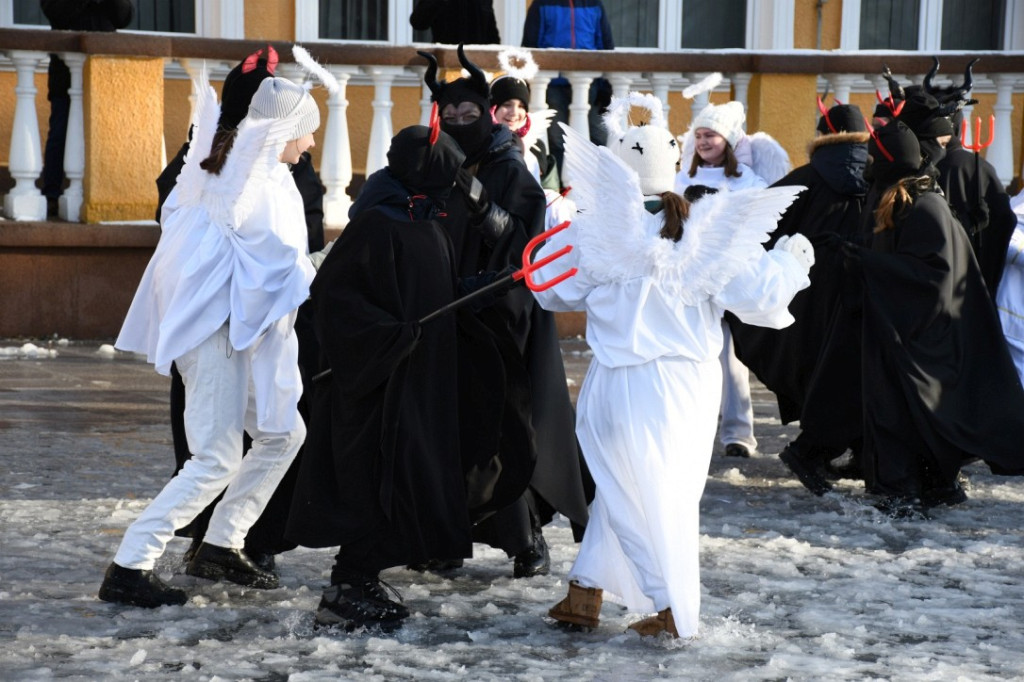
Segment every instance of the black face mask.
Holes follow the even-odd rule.
[[[466,156],[466,165],[479,161],[489,149],[494,125],[487,110],[475,121],[467,124],[455,125],[442,122],[441,129],[456,141]]]
[[[935,165],[939,163],[944,157],[946,153],[946,148],[940,145],[935,138],[927,138],[919,140],[922,155],[930,164]]]

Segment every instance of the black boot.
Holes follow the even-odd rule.
[[[341,583],[331,585],[325,589],[315,615],[315,624],[320,627],[337,627],[349,632],[361,627],[374,627],[386,631],[394,630],[400,626],[403,619],[409,616],[409,611],[402,603],[390,599],[388,589],[400,600],[400,596],[396,590],[381,581],[378,576],[366,576],[350,575]]]
[[[165,584],[152,570],[130,569],[111,563],[107,570],[98,594],[99,598],[104,601],[147,608],[154,608],[166,605],[183,605],[188,601],[188,597],[184,591]]]
[[[241,549],[224,548],[203,542],[188,565],[186,571],[188,575],[219,581],[226,580],[234,583],[259,589],[272,589],[278,587],[279,581],[277,574],[260,569]]]
[[[514,562],[513,578],[522,578],[546,575],[550,572],[550,563],[549,550],[542,532],[539,528],[533,530],[533,545],[515,555]]]
[[[832,490],[832,485],[824,475],[823,463],[815,458],[806,456],[793,442],[786,446],[779,455],[780,459],[798,479],[804,487],[817,496],[821,496]]]

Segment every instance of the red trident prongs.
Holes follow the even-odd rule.
[[[994,141],[994,133],[995,119],[994,114],[990,114],[989,123],[988,140],[984,143],[981,142],[981,130],[982,122],[980,117],[975,118],[974,139],[972,143],[968,144],[967,140],[968,124],[967,120],[962,121],[962,125],[960,139],[963,147],[976,153],[985,148],[991,146]]]
[[[905,100],[901,100],[897,105],[894,101],[892,95],[887,98],[883,98],[878,90],[876,90],[876,95],[878,102],[884,105],[892,113],[894,118],[899,116],[900,113],[905,104]]]
[[[522,255],[523,267],[512,275],[515,280],[524,279],[527,286],[531,291],[537,292],[546,290],[571,277],[577,273],[577,268],[573,267],[542,284],[538,284],[532,280],[532,274],[542,267],[567,254],[573,250],[573,245],[566,245],[553,253],[535,262],[531,261],[533,250],[550,237],[568,228],[570,221],[565,221],[560,224],[544,232],[530,240],[524,249]]]

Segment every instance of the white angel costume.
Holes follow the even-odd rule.
[[[659,237],[664,216],[646,212],[637,174],[610,150],[596,146],[567,127],[565,164],[573,171],[573,195],[580,210],[571,226],[543,246],[537,260],[568,243],[576,246],[569,254],[533,277],[540,283],[575,264],[578,274],[535,296],[545,309],[587,312],[587,341],[595,354],[577,401],[577,435],[597,488],[586,533],[569,577],[584,586],[602,588],[606,598],[638,611],[651,612],[671,608],[680,637],[697,634],[700,596],[699,571],[699,504],[710,462],[721,388],[722,314],[728,309],[748,323],[782,329],[793,321],[786,308],[794,295],[809,284],[806,265],[784,250],[765,251],[762,245],[801,187],[743,190],[707,198],[693,205],[679,242]]]
[[[1011,238],[1006,257],[1006,265],[997,290],[996,302],[1003,331],[1009,350],[1020,379],[1024,384],[1024,192],[1012,198],[1013,208],[1019,219]]]
[[[122,350],[144,353],[160,374],[168,374],[174,361],[186,384],[186,432],[194,455],[127,531],[114,562],[128,569],[151,569],[177,528],[185,525],[223,491],[225,495],[213,514],[205,540],[213,546],[242,548],[248,527],[256,520],[302,443],[306,431],[296,406],[302,389],[297,363],[298,348],[293,326],[296,308],[307,298],[314,271],[309,260],[302,199],[280,154],[300,122],[314,130],[320,119],[310,94],[295,84],[275,84],[299,102],[272,118],[254,116],[252,107],[238,129],[237,136],[219,176],[198,167],[211,148],[221,107],[204,74],[196,84],[198,96],[193,123],[194,138],[176,185],[162,208],[160,241],[144,274],[115,346]],[[242,459],[242,430],[253,436],[253,449]],[[267,78],[253,100],[264,90],[282,79]]]

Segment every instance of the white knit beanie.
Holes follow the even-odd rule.
[[[298,139],[317,130],[320,124],[320,113],[316,102],[305,88],[285,78],[273,77],[264,79],[250,102],[248,116],[257,119],[279,119],[290,118],[296,121],[290,139]]]
[[[658,195],[673,190],[680,150],[675,138],[667,129],[658,125],[643,125],[626,129],[619,144],[613,148],[617,155],[638,174],[642,191],[645,196]]]
[[[699,128],[706,128],[712,130],[722,136],[734,149],[745,133],[743,127],[745,123],[745,113],[743,104],[737,101],[731,101],[721,105],[708,104],[694,119],[690,129],[695,131]]]

